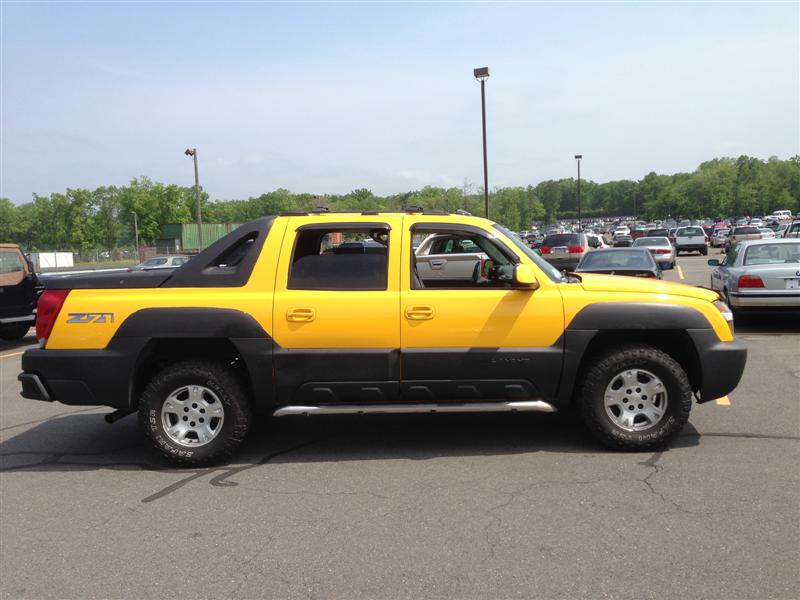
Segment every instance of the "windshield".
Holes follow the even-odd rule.
[[[512,241],[515,246],[519,249],[555,282],[563,282],[564,279],[560,271],[545,260],[515,236],[511,234],[511,231],[500,225],[495,223],[494,226],[496,228]]]

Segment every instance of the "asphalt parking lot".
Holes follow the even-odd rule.
[[[749,317],[737,322],[737,333],[750,347],[747,369],[739,388],[727,399],[696,406],[679,442],[666,451],[642,454],[613,453],[596,444],[566,415],[465,415],[290,418],[263,423],[231,465],[191,471],[166,468],[144,447],[135,417],[107,426],[101,415],[109,411],[23,400],[16,380],[22,351],[35,340],[0,347],[0,598],[214,598],[218,597],[333,598],[798,598],[800,578],[800,315],[789,312]],[[683,256],[667,279],[708,286],[707,257]]]

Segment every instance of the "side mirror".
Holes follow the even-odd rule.
[[[520,264],[515,267],[514,275],[516,287],[520,289],[533,290],[538,289],[539,285],[532,269],[526,265]]]
[[[709,259],[706,263],[710,266],[720,266],[720,261],[717,259]]]

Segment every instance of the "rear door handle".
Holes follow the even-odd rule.
[[[447,260],[430,260],[430,264],[433,269],[438,269],[442,267],[446,264]]]
[[[286,315],[287,320],[291,322],[312,322],[315,318],[315,310],[311,308],[288,308]]]
[[[434,318],[434,311],[433,307],[429,306],[414,305],[406,307],[405,312],[405,317],[410,320],[428,320]]]

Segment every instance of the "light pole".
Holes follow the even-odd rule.
[[[583,156],[579,154],[574,156],[577,162],[577,171],[578,175],[577,180],[577,188],[578,210],[578,229],[580,233],[582,231],[581,210],[581,205],[580,182],[581,182],[580,175],[580,162]]]
[[[487,149],[486,124],[485,93],[485,82],[489,75],[489,67],[475,68],[473,72],[475,78],[480,81],[481,89],[482,121],[483,143],[484,188],[485,212],[486,219],[489,218],[488,176]]]
[[[185,155],[193,157],[194,166],[195,186],[196,210],[197,214],[198,234],[199,250],[203,250],[203,237],[202,226],[201,209],[199,187],[198,162],[197,161],[197,150],[195,148],[185,150]]]
[[[134,219],[135,239],[136,248],[137,260],[141,261],[139,245],[138,220],[136,211],[131,211],[133,215]]]

